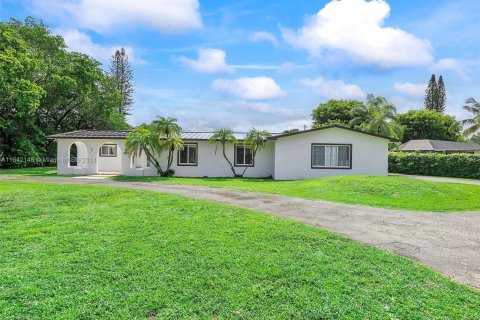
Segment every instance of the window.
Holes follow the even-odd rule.
[[[234,162],[235,166],[254,166],[252,154],[250,146],[242,145],[235,145],[235,160]]]
[[[184,146],[183,150],[179,150],[178,155],[178,163],[176,163],[180,166],[196,166],[197,164],[198,152],[198,144],[190,143],[188,144],[184,144]]]
[[[322,144],[312,144],[312,168],[332,168],[347,169],[351,169],[351,145],[344,145]]]
[[[117,153],[117,145],[113,144],[105,144],[101,146],[100,151],[100,157],[116,157]]]

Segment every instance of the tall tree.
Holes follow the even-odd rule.
[[[348,126],[349,122],[353,119],[351,112],[353,108],[364,106],[363,102],[358,101],[354,100],[330,100],[325,103],[319,104],[317,108],[312,111],[312,117],[313,127],[320,127],[332,124],[337,124],[341,125]]]
[[[124,48],[119,49],[115,51],[115,52],[111,59],[109,72],[110,76],[117,80],[117,88],[121,95],[122,95],[122,99],[119,105],[118,109],[119,113],[125,118],[128,114],[129,116],[133,105],[133,95],[134,89],[132,81],[133,79],[133,73],[128,57]]]
[[[445,84],[442,76],[440,76],[437,83],[436,79],[435,74],[432,74],[431,78],[427,87],[426,92],[424,106],[426,110],[433,110],[444,114],[446,107],[446,93]]]
[[[414,139],[429,139],[453,141],[457,141],[460,137],[461,125],[457,122],[453,116],[445,115],[432,110],[410,110],[406,113],[397,115],[397,122],[404,127],[403,140],[401,141],[405,142]]]
[[[363,106],[352,109],[352,113],[354,117],[350,122],[350,126],[359,129],[376,134],[390,137],[400,139],[402,135],[402,127],[395,121],[396,117],[396,107],[383,97],[376,97],[371,94],[367,94],[367,104]]]
[[[442,75],[440,75],[437,86],[436,101],[436,111],[443,113],[445,112],[446,106],[446,91],[444,81]]]
[[[238,141],[236,137],[235,138],[234,133],[232,130],[223,128],[225,129],[219,129],[215,130],[212,136],[209,140],[210,143],[216,143],[218,148],[218,143],[220,143],[222,147],[222,152],[223,156],[229,165],[234,177],[239,177],[239,176],[236,172],[234,167],[230,159],[227,157],[226,152],[226,144],[229,143],[236,144]],[[215,151],[216,152],[217,151],[217,147]]]
[[[126,129],[128,126],[117,111],[121,95],[115,87],[113,79],[106,75],[102,70],[99,62],[86,55],[67,51],[63,38],[52,34],[48,26],[32,18],[28,18],[23,22],[12,20],[7,23],[0,23],[0,155],[11,157],[56,157],[55,145],[45,139],[46,135],[73,130],[94,128],[101,129]],[[13,165],[10,163],[0,163],[1,167]],[[35,163],[24,163],[23,165],[35,165]]]
[[[460,122],[464,125],[470,126],[463,131],[463,136],[467,137],[480,131],[480,102],[477,102],[474,98],[470,98],[466,100],[466,104],[463,108],[473,114],[473,118],[467,119]]]
[[[437,90],[437,84],[435,76],[435,74],[432,74],[431,78],[427,87],[426,92],[424,106],[426,110],[436,110]]]

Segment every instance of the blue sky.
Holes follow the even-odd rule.
[[[422,108],[425,87],[432,73],[443,74],[447,89],[447,112],[462,120],[469,115],[462,110],[463,100],[473,96],[480,100],[480,84],[478,80],[480,69],[480,21],[478,17],[479,1],[407,1],[403,0],[377,1],[354,0],[314,1],[310,0],[282,1],[273,0],[253,1],[143,0],[55,0],[0,0],[0,20],[5,21],[11,18],[21,19],[31,16],[44,20],[56,34],[63,35],[70,50],[90,54],[106,66],[109,58],[116,48],[125,46],[133,64],[135,89],[135,107],[129,121],[134,125],[150,121],[158,115],[169,115],[177,118],[185,131],[204,130],[226,127],[243,132],[253,126],[273,131],[310,126],[310,111],[320,103],[332,98],[351,98],[363,100],[367,92],[384,96],[396,104],[399,112]]]

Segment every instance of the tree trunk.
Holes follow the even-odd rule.
[[[233,165],[226,155],[225,149],[225,145],[226,144],[222,143],[222,150],[224,158],[225,158],[229,165],[234,176],[235,177],[239,176],[236,174],[238,173],[236,173]]]
[[[147,156],[147,159],[154,165],[157,170],[157,174],[159,175],[163,175],[163,171],[160,164],[156,158],[155,158],[153,154],[152,155],[148,149],[145,149],[145,152]]]

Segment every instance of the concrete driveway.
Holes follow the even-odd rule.
[[[480,213],[435,213],[392,210],[301,199],[216,188],[143,182],[126,182],[65,178],[33,178],[0,176],[0,180],[18,181],[49,182],[68,184],[95,185],[146,190],[169,193],[204,199],[270,213],[323,228],[361,242],[375,246],[413,259],[431,267],[458,281],[480,289]]]

